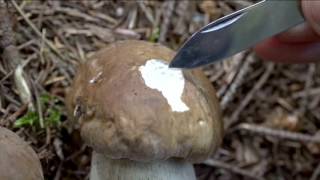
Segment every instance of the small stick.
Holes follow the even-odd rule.
[[[143,1],[138,1],[138,4],[141,9],[145,14],[147,19],[153,24],[155,24],[155,19],[153,15],[152,14],[152,13],[149,8],[148,9]]]
[[[229,4],[236,7],[236,9],[241,9],[249,6],[253,4],[253,2],[242,0],[236,0],[238,1],[231,0],[227,0],[225,1],[228,5]]]
[[[13,70],[14,78],[14,82],[16,87],[18,91],[19,96],[21,100],[24,104],[28,104],[29,109],[33,111],[34,107],[32,103],[32,96],[26,74],[24,73],[22,60],[19,53],[18,49],[17,49],[12,27],[13,27],[12,22],[10,18],[10,13],[8,9],[8,5],[4,0],[0,0],[0,31],[2,32],[0,38],[0,48],[3,49],[3,55],[2,53],[3,59],[7,62],[9,70]]]
[[[317,180],[319,178],[320,172],[320,163],[319,163],[313,173],[310,179],[311,180]]]
[[[171,17],[175,6],[175,1],[167,1],[164,3],[163,10],[163,17],[164,19],[162,24],[161,27],[160,35],[159,40],[160,43],[164,43],[167,35],[168,29],[170,25],[170,20],[173,18]]]
[[[241,123],[237,128],[248,131],[258,134],[266,135],[271,136],[278,137],[284,139],[292,140],[294,141],[307,142],[320,143],[320,138],[317,136],[308,135],[300,133],[287,131],[283,130],[279,130],[261,126],[259,125],[250,124],[246,123]]]
[[[34,88],[35,97],[36,101],[37,111],[38,109],[39,121],[40,127],[43,128],[44,126],[44,120],[43,115],[42,106],[39,93],[37,89],[37,88]],[[35,85],[33,86],[35,87]]]
[[[3,57],[8,63],[8,69],[11,70],[15,69],[21,62],[21,60],[17,50],[15,46],[15,40],[12,27],[12,22],[9,14],[8,5],[4,0],[0,0],[0,33],[1,31],[0,38],[0,48],[3,49]]]
[[[320,87],[315,87],[317,88],[310,88],[308,93],[305,92],[305,90],[300,91],[295,93],[292,95],[293,99],[297,99],[302,97],[311,96],[316,96],[320,94]]]
[[[60,162],[55,175],[54,178],[54,180],[58,180],[62,178],[61,177],[62,172],[61,174],[63,167],[63,161],[60,161]]]
[[[259,176],[241,168],[234,165],[229,164],[224,162],[212,159],[209,159],[205,161],[204,160],[203,164],[210,166],[221,168],[228,170],[234,173],[239,174],[246,177],[250,177],[251,179],[264,180],[264,178],[260,177]]]
[[[269,77],[274,67],[274,64],[271,63],[267,65],[267,68],[263,75],[260,78],[253,88],[250,91],[241,102],[237,109],[235,110],[228,121],[226,121],[225,125],[225,129],[227,129],[232,125],[238,121],[239,116],[242,111],[250,102],[253,98],[256,92],[262,87]]]
[[[60,59],[65,60],[65,59],[60,52],[49,40],[42,36],[44,35],[40,32],[40,31],[34,24],[26,15],[23,11],[18,5],[15,0],[11,0],[11,2],[15,8],[26,22],[41,39],[42,37],[43,42],[57,55]]]
[[[302,100],[302,106],[298,109],[300,109],[300,113],[302,114],[306,112],[308,107],[309,107],[309,103],[310,99],[309,94],[310,96],[310,90],[313,84],[313,77],[316,71],[316,69],[315,64],[310,64],[309,67],[305,83],[304,93],[305,95]]]
[[[226,109],[227,105],[233,100],[236,94],[236,90],[242,85],[246,75],[248,74],[251,68],[251,64],[255,61],[255,59],[251,53],[246,60],[241,66],[239,69],[238,73],[235,76],[230,86],[225,93],[222,98],[221,103],[222,109]],[[244,57],[246,55],[242,54],[238,54],[239,57],[235,56],[235,57],[239,58],[234,60],[238,61],[241,61]]]

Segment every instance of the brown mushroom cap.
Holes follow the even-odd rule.
[[[0,127],[0,180],[40,180],[44,179],[43,177],[41,165],[37,155],[29,145],[21,139],[13,132],[5,128]]]
[[[164,95],[159,90],[148,87],[138,68],[147,64],[147,60],[154,59],[161,60],[166,63],[173,58],[175,53],[171,50],[160,45],[142,41],[121,41],[110,45],[96,54],[84,64],[80,66],[67,100],[68,109],[76,119],[81,121],[81,134],[85,142],[97,152],[114,159],[123,158],[134,160],[148,161],[154,159],[183,158],[195,162],[204,160],[214,152],[221,143],[223,132],[222,120],[218,103],[213,87],[200,70],[182,71],[185,81],[181,100],[188,106],[188,110],[181,112],[173,111]]]

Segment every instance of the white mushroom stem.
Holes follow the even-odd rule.
[[[167,160],[160,160],[149,162],[141,162],[133,161],[125,159],[112,159],[108,158],[101,154],[94,152],[93,153],[92,163],[90,175],[90,180],[152,180],[196,180],[195,173],[192,164],[189,163],[183,160],[173,160],[175,159]]]

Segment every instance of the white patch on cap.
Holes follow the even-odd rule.
[[[93,84],[98,82],[101,77],[103,73],[101,72],[98,73],[98,74],[91,79],[89,81],[90,84]]]
[[[144,80],[146,85],[151,88],[160,91],[165,98],[167,99],[168,103],[171,107],[172,111],[183,112],[189,110],[189,107],[182,101],[181,97],[184,90],[185,79],[181,70],[177,69],[169,68],[167,63],[165,61],[156,59],[151,59],[146,62],[146,64],[139,67],[139,70]]]

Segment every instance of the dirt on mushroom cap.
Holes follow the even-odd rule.
[[[81,123],[81,133],[83,138],[94,150],[111,158],[126,158],[134,160],[148,161],[154,159],[165,159],[173,157],[182,158],[195,162],[204,160],[214,152],[221,142],[223,130],[220,111],[213,87],[200,70],[183,71],[185,82],[183,93],[181,98],[190,109],[183,112],[174,112],[160,91],[147,87],[138,68],[151,59],[160,59],[168,62],[174,55],[173,51],[163,46],[143,41],[121,41],[112,44],[98,52],[88,61],[79,68],[70,93],[67,102],[69,112]]]

